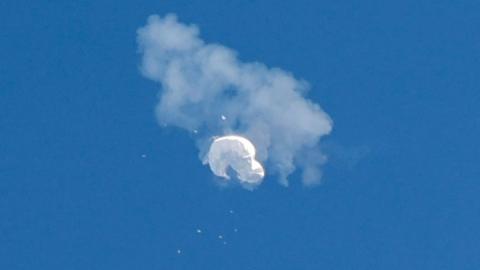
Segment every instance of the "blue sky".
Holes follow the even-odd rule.
[[[366,1],[185,1],[5,1],[1,3],[0,68],[0,269],[373,269],[479,269],[480,213],[479,186],[480,126],[480,4],[475,1]],[[292,174],[290,188],[281,187],[272,176],[253,192],[238,188],[218,188],[208,167],[201,165],[191,134],[176,128],[160,128],[154,114],[159,86],[141,76],[139,69],[141,57],[137,49],[136,32],[151,14],[175,12],[182,22],[198,24],[203,40],[222,44],[237,51],[242,62],[257,61],[289,71],[310,83],[309,98],[320,104],[334,121],[333,132],[321,141],[330,160],[323,168],[322,184],[314,189],[302,186],[299,173]]]

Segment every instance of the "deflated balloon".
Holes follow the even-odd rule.
[[[256,151],[254,145],[247,139],[243,137],[235,135],[230,135],[217,138],[212,142],[207,157],[210,168],[215,175],[228,179],[231,179],[227,172],[229,168],[236,172],[236,176],[241,182],[245,182],[251,184],[256,184],[261,182],[265,174],[263,167],[255,158]]]

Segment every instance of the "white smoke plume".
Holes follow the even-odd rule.
[[[180,23],[175,15],[170,14],[163,17],[155,15],[149,17],[146,25],[138,30],[137,40],[142,57],[141,70],[144,76],[161,84],[160,100],[156,108],[156,114],[159,122],[163,125],[173,125],[190,131],[196,137],[201,160],[208,160],[207,152],[215,136],[238,135],[248,139],[256,147],[256,159],[265,165],[267,174],[277,175],[281,183],[287,185],[287,177],[298,167],[303,170],[303,182],[307,185],[317,184],[322,174],[319,167],[326,159],[319,151],[319,139],[331,131],[332,122],[329,116],[316,104],[302,96],[308,89],[307,83],[294,77],[290,73],[277,68],[270,68],[259,62],[246,63],[239,60],[235,51],[219,44],[207,43],[199,37],[199,31],[196,26]]]

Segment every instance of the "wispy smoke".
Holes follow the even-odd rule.
[[[179,23],[175,15],[170,14],[164,17],[150,16],[146,25],[138,30],[138,42],[140,51],[143,55],[141,69],[144,76],[161,84],[160,100],[156,108],[156,114],[160,123],[179,127],[194,133],[200,152],[200,158],[204,158],[214,136],[237,134],[247,138],[255,145],[257,152],[257,159],[265,165],[267,175],[276,174],[282,183],[288,185],[287,176],[299,166],[303,171],[303,182],[308,185],[318,183],[321,175],[319,168],[326,158],[319,152],[319,139],[330,132],[332,128],[332,122],[328,115],[318,105],[303,97],[308,87],[306,82],[296,79],[289,73],[277,68],[270,68],[259,62],[245,63],[238,60],[235,51],[219,44],[205,43],[199,36],[199,31],[196,26]]]

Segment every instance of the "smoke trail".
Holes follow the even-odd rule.
[[[188,25],[178,22],[175,15],[169,14],[162,18],[156,15],[150,16],[146,25],[138,30],[138,43],[142,56],[141,70],[144,76],[161,84],[160,100],[156,108],[156,114],[160,123],[180,127],[196,134],[201,159],[204,161],[213,136],[236,134],[249,139],[256,147],[256,158],[265,165],[267,173],[277,175],[281,183],[288,185],[287,176],[299,166],[303,171],[303,182],[308,185],[318,183],[321,175],[319,168],[326,158],[318,151],[320,138],[331,131],[332,122],[328,115],[316,104],[301,95],[307,91],[307,83],[296,79],[289,73],[277,68],[269,68],[260,62],[244,63],[237,59],[235,51],[219,44],[209,44],[199,38],[199,29],[194,25]]]

